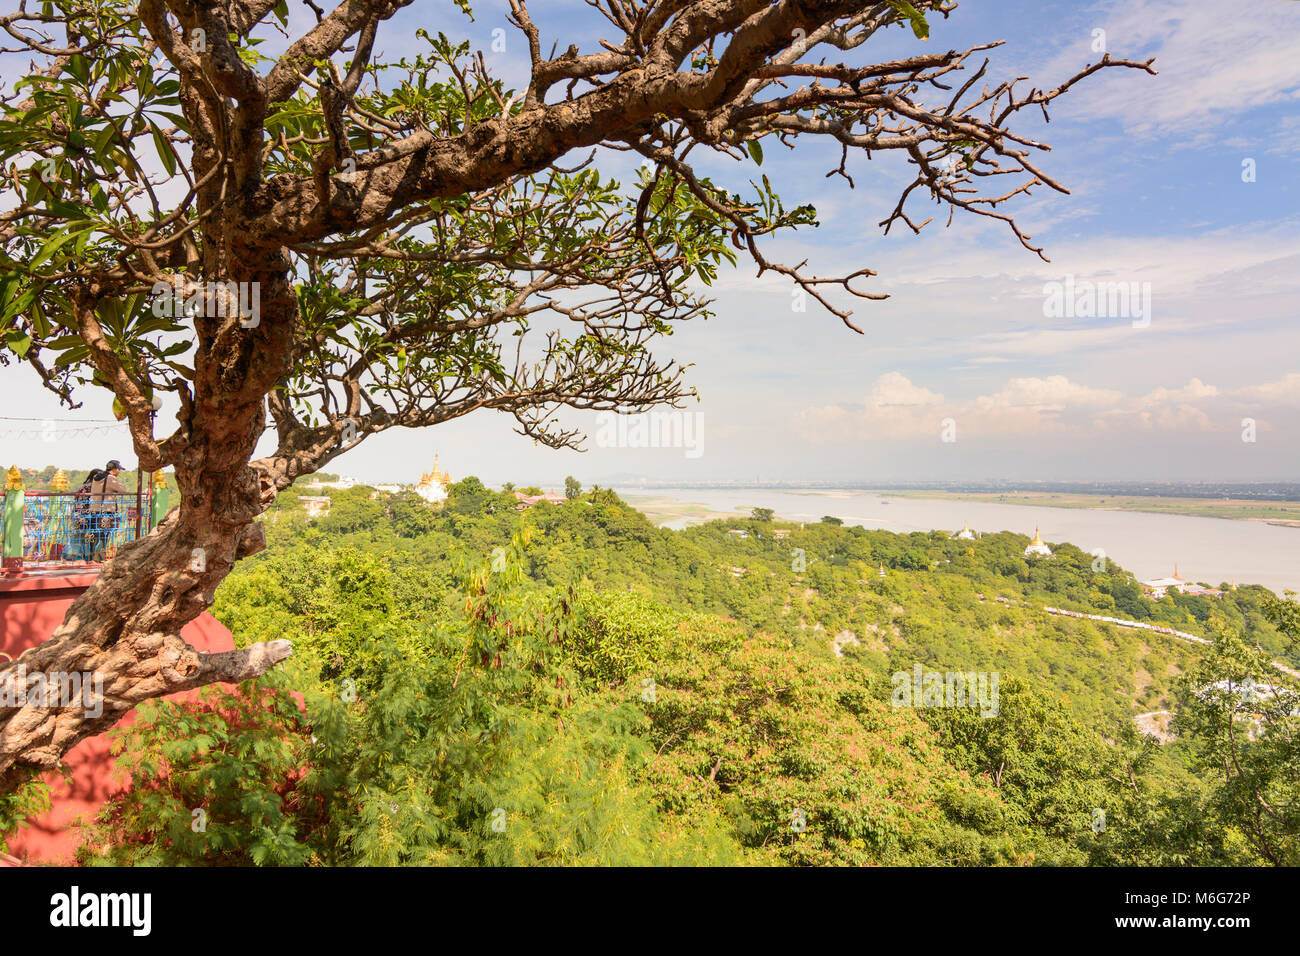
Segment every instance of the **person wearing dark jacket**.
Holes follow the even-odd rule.
[[[92,473],[90,484],[90,501],[91,525],[94,542],[91,560],[97,561],[102,559],[110,543],[116,544],[117,527],[119,523],[120,503],[124,500],[119,496],[129,491],[118,477],[121,471],[121,463],[115,459],[107,462],[104,471]]]
[[[99,512],[113,512],[117,510],[118,498],[107,498],[106,495],[126,494],[128,490],[118,477],[121,471],[121,463],[116,460],[110,460],[98,480],[92,480],[91,490],[92,494],[91,505],[92,510]]]

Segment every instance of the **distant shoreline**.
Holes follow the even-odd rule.
[[[963,492],[921,489],[839,489],[790,488],[786,489],[736,488],[727,491],[764,493],[773,489],[783,494],[845,500],[864,495],[878,495],[881,499],[900,498],[966,501],[1034,508],[1134,512],[1257,522],[1281,527],[1300,528],[1300,502],[1263,502],[1255,500],[1119,495],[1092,495],[1073,493],[1025,491],[999,492]],[[657,523],[684,520],[691,524],[746,516],[744,507],[729,511],[721,511],[687,497],[692,491],[710,492],[698,489],[670,489],[676,494],[666,494],[654,489],[627,489],[624,498]]]
[[[1243,499],[1217,499],[1122,495],[1094,495],[1048,492],[954,492],[919,490],[873,490],[866,492],[886,497],[961,500],[1039,508],[1043,507],[1111,511],[1127,511],[1159,514],[1257,521],[1280,526],[1300,528],[1300,502],[1265,502]]]

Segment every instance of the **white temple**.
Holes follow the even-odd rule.
[[[1029,546],[1027,546],[1024,552],[1024,556],[1038,555],[1046,557],[1051,557],[1052,553],[1049,547],[1045,544],[1041,538],[1038,527],[1036,525],[1035,535]]]
[[[1179,574],[1177,564],[1175,563],[1174,574],[1170,577],[1155,579],[1141,582],[1143,588],[1154,598],[1158,600],[1164,596],[1168,590],[1173,589],[1181,591],[1186,583]]]
[[[953,538],[959,540],[975,540],[977,536],[968,526],[968,524],[964,521],[962,529],[953,535]]]
[[[440,470],[437,455],[435,455],[434,467],[432,471],[422,475],[420,482],[412,489],[428,503],[440,503],[448,497],[447,489],[451,482],[451,477],[449,473],[445,473]]]
[[[1179,574],[1178,565],[1175,564],[1173,576],[1140,582],[1144,592],[1154,600],[1158,600],[1164,597],[1168,591],[1175,590],[1186,595],[1198,595],[1210,597],[1222,597],[1223,593],[1220,589],[1202,587],[1197,584],[1185,581]]]

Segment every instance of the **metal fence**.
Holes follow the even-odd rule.
[[[65,564],[71,562],[100,562],[112,557],[120,547],[149,532],[149,493],[127,493],[81,494],[69,491],[28,491],[25,496],[23,515],[22,551],[24,565]]]

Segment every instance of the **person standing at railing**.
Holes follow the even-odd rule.
[[[91,490],[96,482],[101,482],[106,475],[104,471],[94,467],[74,493],[72,509],[73,545],[71,556],[78,560],[89,561],[95,548],[98,515],[91,510]]]
[[[115,459],[107,462],[101,478],[91,480],[91,508],[94,545],[91,561],[102,560],[110,544],[119,544],[117,532],[122,513],[119,506],[128,490],[118,477],[121,471],[121,463]]]

